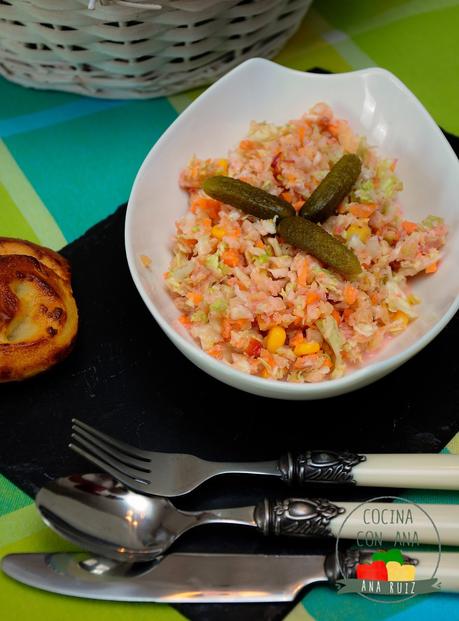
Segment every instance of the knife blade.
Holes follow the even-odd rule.
[[[326,557],[321,555],[301,556],[248,555],[238,554],[171,554],[149,563],[121,563],[87,553],[28,553],[6,555],[2,562],[2,569],[9,576],[27,585],[56,593],[85,598],[118,601],[184,603],[201,602],[211,603],[292,601],[303,587],[314,582],[327,580],[324,564]]]
[[[291,601],[309,584],[327,581],[333,586],[343,577],[342,568],[347,578],[355,578],[357,565],[370,562],[374,551],[352,548],[339,555],[339,564],[335,555],[267,555],[174,553],[147,563],[121,563],[84,552],[43,554],[13,554],[3,557],[2,568],[7,575],[25,584],[55,593],[85,598],[116,601],[178,603],[237,603],[284,602]],[[437,578],[441,591],[459,593],[459,552],[437,552],[411,552],[403,553],[405,562],[416,566],[416,580]]]

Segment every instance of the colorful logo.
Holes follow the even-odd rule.
[[[407,499],[391,496],[374,498],[360,504],[353,508],[344,518],[337,536],[336,547],[336,556],[340,573],[345,577],[338,582],[339,593],[356,593],[367,599],[381,603],[397,603],[420,594],[436,592],[440,591],[440,584],[435,576],[440,563],[441,551],[441,544],[437,527],[425,508]],[[426,575],[426,565],[422,564],[423,550],[420,541],[435,545],[436,551],[430,553],[430,572]],[[349,547],[349,532],[357,533],[355,541]],[[344,562],[344,569],[339,563]]]
[[[362,580],[372,580],[400,582],[411,581],[415,581],[416,568],[413,564],[406,562],[400,550],[401,549],[393,548],[386,551],[383,550],[373,553],[371,563],[359,563],[356,568],[356,578]]]

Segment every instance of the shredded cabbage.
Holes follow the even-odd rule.
[[[215,254],[208,255],[205,260],[205,264],[207,268],[214,272],[214,273],[218,274],[222,273],[219,267],[219,257],[217,253],[213,253]]]
[[[340,330],[334,317],[329,315],[316,322],[316,325],[323,337],[329,344],[332,349],[335,356],[335,367],[331,375],[332,378],[337,378],[342,376],[345,370],[345,365],[341,354],[345,341],[345,340]]]
[[[427,229],[431,229],[444,224],[444,222],[443,218],[436,216],[432,215],[428,215],[421,223],[422,226]]]

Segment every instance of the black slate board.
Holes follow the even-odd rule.
[[[440,450],[458,430],[459,364],[455,349],[459,331],[458,317],[423,351],[390,376],[354,393],[319,402],[282,402],[249,395],[223,385],[193,366],[165,337],[144,306],[130,278],[124,254],[123,233],[125,206],[63,250],[73,267],[73,283],[81,318],[78,342],[70,357],[51,371],[21,384],[7,384],[0,386],[0,472],[32,497],[47,480],[74,472],[91,471],[91,467],[67,449],[72,417],[76,416],[139,447],[169,451],[187,451],[209,459],[242,460],[278,458],[285,450],[312,448],[348,449],[363,452],[428,452]],[[174,547],[181,550],[288,552],[324,551],[331,547],[318,542],[271,541],[243,528],[213,526],[191,532]],[[255,501],[266,495],[298,494],[298,490],[287,490],[278,481],[233,476],[214,480],[175,504],[183,508],[235,505]],[[292,605],[189,605],[177,607],[190,619],[202,621],[239,620],[275,621],[284,617]],[[373,489],[326,489],[328,497],[365,499],[377,494]],[[309,496],[325,494],[320,488],[310,488]],[[458,154],[458,138],[447,136]]]

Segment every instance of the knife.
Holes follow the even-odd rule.
[[[7,575],[25,584],[55,593],[92,599],[137,602],[190,603],[235,603],[292,601],[307,585],[317,582],[327,582],[333,586],[343,577],[342,568],[347,578],[355,578],[357,564],[370,562],[373,551],[352,549],[340,554],[338,567],[336,555],[293,555],[287,556],[267,555],[173,553],[151,562],[133,564],[121,563],[85,553],[13,554],[3,557],[2,568]],[[439,554],[435,552],[417,552],[404,555],[404,562],[416,565],[416,580],[436,578],[441,582],[441,590],[459,593],[459,553],[442,553],[436,573]]]

